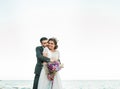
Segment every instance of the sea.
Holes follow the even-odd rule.
[[[120,89],[120,80],[62,80],[63,89]],[[32,89],[33,84],[33,80],[0,80],[0,89]]]

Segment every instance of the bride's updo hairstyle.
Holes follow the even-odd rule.
[[[48,42],[49,44],[49,41],[53,41],[55,45],[54,49],[57,49],[58,47],[57,43],[57,39],[53,37],[54,38],[49,38]]]

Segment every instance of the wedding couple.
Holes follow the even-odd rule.
[[[35,69],[35,76],[33,85],[33,89],[62,89],[62,85],[60,77],[58,72],[56,73],[54,77],[54,81],[50,81],[47,76],[46,72],[46,68],[45,67],[47,66],[45,66],[48,62],[53,61],[60,61],[59,58],[59,51],[57,49],[58,45],[57,44],[57,40],[54,38],[47,39],[46,37],[42,37],[40,40],[41,46],[36,47],[36,51],[37,63]]]

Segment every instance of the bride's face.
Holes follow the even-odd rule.
[[[48,43],[48,47],[50,50],[54,50],[55,46],[54,42],[53,41],[49,41]]]

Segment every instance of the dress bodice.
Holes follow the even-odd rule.
[[[60,51],[56,50],[53,52],[46,47],[45,47],[43,51],[43,53],[47,53],[47,57],[50,58],[52,58],[58,60],[59,58],[59,52]]]

